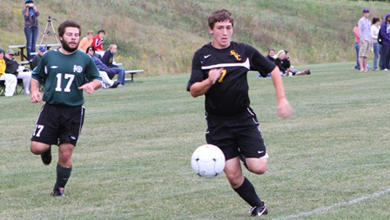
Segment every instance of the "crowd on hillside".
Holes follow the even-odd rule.
[[[363,72],[368,72],[370,69],[375,71],[379,70],[388,71],[390,68],[390,13],[387,13],[384,18],[384,22],[379,16],[374,16],[371,21],[369,17],[370,13],[369,9],[365,8],[363,11],[363,15],[358,21],[353,30],[355,37],[356,63],[355,68]],[[372,69],[368,63],[368,57],[372,51],[374,55]]]

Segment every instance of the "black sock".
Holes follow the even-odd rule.
[[[245,177],[243,184],[239,187],[235,189],[234,190],[238,193],[240,197],[246,201],[250,206],[262,206],[263,204],[263,203],[258,196],[251,182]]]
[[[54,189],[55,188],[61,187],[64,188],[71,174],[72,166],[68,167],[62,167],[61,165],[57,164],[57,178]]]

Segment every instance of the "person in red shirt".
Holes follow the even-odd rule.
[[[105,35],[105,30],[101,29],[100,31],[99,29],[97,36],[93,37],[92,45],[97,53],[99,51],[104,51],[103,47],[103,43]]]
[[[355,67],[355,69],[356,69],[360,70],[359,59],[358,61],[359,57],[359,54],[358,56],[359,50],[359,43],[360,39],[359,38],[358,25],[354,25],[356,26],[353,29],[353,30],[355,37],[355,48],[357,56],[357,63]]]

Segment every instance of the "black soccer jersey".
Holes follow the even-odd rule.
[[[33,70],[32,77],[40,83],[45,83],[45,90],[43,100],[50,104],[59,105],[78,106],[84,103],[83,91],[78,88],[86,83],[86,78],[90,81],[97,79],[97,80],[101,80],[98,70],[94,62],[88,54],[77,50],[74,54],[66,55],[57,50],[50,50],[43,55],[37,67]]]
[[[221,76],[213,86],[206,92],[205,106],[207,114],[218,116],[235,116],[245,111],[250,104],[248,93],[249,88],[247,80],[247,71],[252,70],[258,71],[262,74],[263,78],[275,68],[275,64],[267,59],[251,46],[243,43],[231,42],[230,47],[223,49],[217,49],[212,46],[211,43],[205,45],[194,53],[191,77],[188,83],[187,88],[188,91],[194,83],[203,81],[204,79],[208,78],[208,72],[212,69],[223,68]]]

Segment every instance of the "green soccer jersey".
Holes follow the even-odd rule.
[[[32,78],[36,80],[41,84],[44,83],[45,87],[43,98],[43,100],[50,104],[57,105],[77,106],[84,104],[83,90],[79,89],[79,87],[86,83],[86,78],[88,81],[97,80],[101,80],[98,70],[94,62],[89,55],[78,50],[74,54],[66,55],[57,50],[48,50],[42,57],[37,67],[33,71]]]

